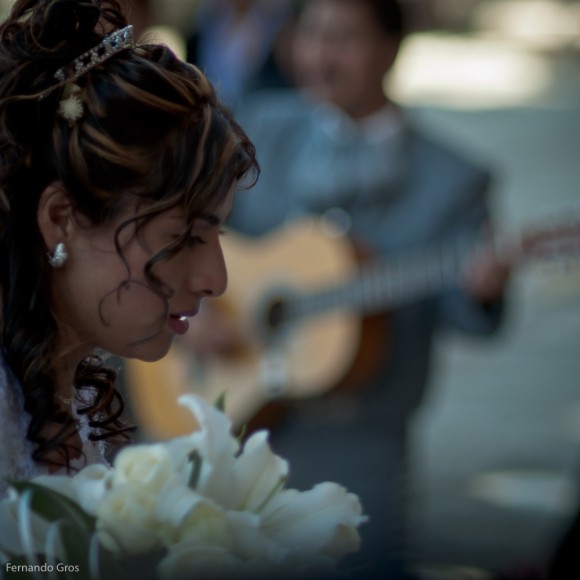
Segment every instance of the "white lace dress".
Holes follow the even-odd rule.
[[[24,402],[22,392],[16,379],[6,365],[0,352],[0,498],[6,494],[8,485],[6,480],[15,479],[22,479],[27,480],[39,475],[48,473],[47,467],[34,461],[31,455],[35,445],[26,439],[26,433],[30,417],[24,409]],[[73,416],[77,420],[79,433],[82,441],[84,457],[71,461],[71,466],[79,469],[89,464],[98,463],[107,463],[104,456],[105,446],[104,442],[94,442],[89,440],[89,431],[88,418],[84,415],[78,415],[73,406]]]

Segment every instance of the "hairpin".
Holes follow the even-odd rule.
[[[54,76],[59,82],[70,81],[74,81],[91,69],[124,49],[135,47],[133,32],[133,26],[131,25],[105,36],[99,44],[82,54],[67,65],[60,68],[55,72]],[[58,87],[53,86],[41,94],[39,99],[42,100]]]
[[[62,98],[59,103],[57,113],[66,120],[68,121],[69,126],[73,126],[76,121],[81,118],[84,112],[83,99],[83,90],[76,84],[70,83],[65,86]]]

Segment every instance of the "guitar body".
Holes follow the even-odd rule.
[[[343,282],[356,274],[358,261],[357,254],[349,239],[330,227],[314,220],[304,220],[283,228],[264,238],[251,239],[228,233],[222,241],[229,274],[229,286],[224,296],[210,303],[234,324],[243,338],[244,347],[226,357],[209,356],[199,357],[181,340],[177,339],[166,357],[155,363],[128,360],[126,371],[127,383],[135,414],[155,438],[171,437],[192,431],[192,424],[177,403],[178,396],[193,391],[212,403],[225,393],[225,410],[238,428],[257,414],[269,401],[290,398],[294,399],[315,396],[328,391],[341,382],[353,367],[361,341],[362,323],[359,314],[343,310],[334,310],[277,326],[274,319],[277,306],[283,306],[285,297]]]

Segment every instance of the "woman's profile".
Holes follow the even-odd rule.
[[[7,480],[29,478],[41,473],[79,469],[88,463],[105,461],[106,447],[126,441],[130,428],[122,421],[123,402],[115,387],[115,372],[106,366],[100,351],[153,362],[166,354],[174,337],[185,332],[202,299],[223,293],[227,279],[219,237],[240,182],[255,176],[258,169],[252,144],[224,107],[217,101],[212,86],[198,69],[179,60],[165,46],[137,44],[116,0],[16,0],[0,31],[0,496],[6,492]]]

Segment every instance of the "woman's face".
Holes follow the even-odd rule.
[[[187,228],[182,209],[176,208],[165,212],[149,221],[136,233],[133,225],[124,229],[120,235],[121,256],[115,246],[115,234],[118,226],[137,212],[134,205],[128,208],[110,223],[97,227],[75,227],[71,241],[67,243],[68,259],[61,269],[53,270],[53,301],[55,313],[64,333],[65,348],[101,348],[116,355],[150,361],[157,360],[166,354],[175,336],[185,333],[188,327],[187,319],[196,315],[202,298],[219,296],[226,290],[227,274],[220,242],[220,232],[232,206],[235,191],[233,187],[222,203],[196,219],[190,232],[190,243],[173,257],[154,266],[152,271],[172,293],[166,301],[151,288],[144,275],[144,267],[152,256],[178,238]]]

